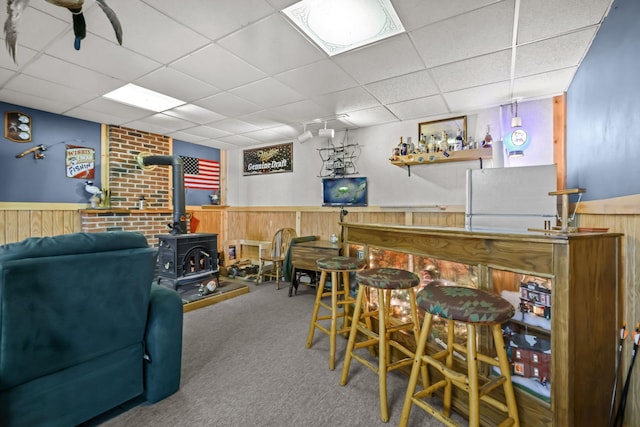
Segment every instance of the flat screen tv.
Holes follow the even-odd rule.
[[[323,198],[323,206],[367,206],[368,201],[367,196],[367,177],[342,177],[338,178],[322,178]]]

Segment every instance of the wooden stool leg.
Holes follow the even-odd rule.
[[[480,403],[478,377],[477,344],[476,346],[476,328],[474,324],[467,324],[467,361],[468,371],[469,393],[469,427],[479,427],[480,423],[480,418],[479,414],[480,410]]]
[[[417,307],[414,289],[408,289],[407,292],[410,292],[409,297],[411,314],[412,322],[412,329],[414,337],[414,342],[418,343],[420,334],[420,325]],[[428,387],[430,383],[429,379],[428,370],[426,364],[422,364],[421,369],[421,376],[423,389],[424,388]]]
[[[514,420],[514,426],[519,426],[519,420],[515,395],[510,373],[510,364],[506,352],[506,350],[502,333],[501,325],[495,323],[492,328],[494,343],[496,349],[499,362],[501,376],[505,376],[506,380],[503,387],[508,410],[509,417]]]
[[[326,280],[326,271],[322,271],[320,281],[317,287],[317,292],[314,306],[311,319],[310,328],[306,344],[306,348],[311,348],[315,329],[317,319],[320,307],[320,304]]]
[[[349,331],[349,312],[350,310],[349,305],[346,301],[350,300],[350,288],[349,271],[342,271],[342,300],[345,304],[342,304],[342,311],[343,323],[341,329],[346,331],[343,334],[344,337],[348,337]]]
[[[386,379],[389,351],[386,336],[387,312],[387,300],[391,300],[385,296],[390,296],[390,292],[386,292],[385,290],[379,289],[378,292],[378,317],[379,321],[378,332],[378,365],[379,387],[380,412],[381,420],[384,422],[388,422],[389,418],[388,412]]]
[[[331,271],[331,281],[332,285],[331,294],[331,314],[330,337],[330,344],[329,367],[330,371],[335,369],[336,339],[337,331],[338,303],[338,292],[339,286],[338,279],[338,275],[336,271]]]
[[[445,364],[449,369],[453,369],[454,353],[453,346],[454,342],[455,330],[455,324],[453,320],[448,320],[447,325],[447,354]],[[443,412],[446,417],[450,417],[451,413],[452,389],[453,387],[450,379],[445,377],[447,384],[444,391],[443,408]]]
[[[348,377],[352,355],[355,345],[356,338],[358,333],[358,325],[364,299],[365,290],[366,290],[365,286],[359,285],[354,311],[352,319],[348,342],[346,350],[342,373],[340,383],[342,386],[346,385],[348,381]]]
[[[424,319],[418,340],[416,346],[415,354],[410,377],[404,401],[400,420],[399,427],[406,427],[408,423],[414,395],[418,380],[420,374],[423,366],[422,358],[424,354],[428,337],[430,331],[432,316],[430,313],[425,313]]]

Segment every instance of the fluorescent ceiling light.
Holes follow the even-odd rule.
[[[405,31],[398,16],[389,0],[303,0],[283,10],[284,14],[310,38],[330,56],[334,55],[387,38]]]
[[[156,112],[160,112],[168,110],[186,103],[187,102],[132,84],[127,84],[102,96],[109,99],[126,104]]]

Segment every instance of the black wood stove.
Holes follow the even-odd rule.
[[[217,285],[219,274],[217,244],[217,234],[195,233],[187,235],[183,160],[178,156],[170,156],[138,155],[139,166],[164,165],[173,166],[173,223],[168,225],[171,234],[158,236],[159,243],[158,260],[158,285],[163,280],[169,281],[175,290],[180,285],[198,282],[214,277]]]
[[[163,280],[169,281],[175,290],[180,285],[202,281],[212,277],[217,281],[219,272],[217,252],[217,234],[196,233],[192,234],[162,235],[158,236],[159,241],[158,264],[158,284]]]

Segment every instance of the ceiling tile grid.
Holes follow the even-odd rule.
[[[446,0],[391,0],[407,32],[330,58],[293,25],[281,11],[296,0],[183,0],[108,0],[123,26],[123,46],[118,45],[110,23],[95,2],[87,2],[84,8],[88,32],[78,52],[74,48],[70,11],[45,2],[31,2],[19,26],[16,63],[7,52],[0,52],[0,100],[58,114],[165,134],[188,142],[229,149],[293,140],[306,126],[316,131],[325,120],[329,127],[342,130],[400,121],[461,114],[478,109],[559,94],[567,89],[610,7],[613,0],[478,0],[471,2],[453,2]],[[103,99],[104,94],[129,82],[183,100],[186,104],[160,114]],[[6,10],[0,9],[0,20],[6,20]]]

